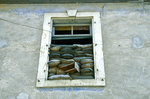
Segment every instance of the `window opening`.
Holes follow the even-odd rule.
[[[56,26],[55,29],[55,35],[71,35],[71,26]]]
[[[74,26],[73,29],[73,34],[90,34],[90,31],[89,26]]]
[[[57,25],[55,26],[53,26],[53,31],[52,42],[51,46],[49,50],[49,63],[48,80],[59,80],[72,79],[70,80],[79,79],[94,79],[94,66],[93,51],[92,36],[90,32],[90,27],[91,23],[87,25],[84,25],[80,19],[81,23],[79,23],[78,20],[79,19],[72,19],[71,23],[72,22],[78,22],[78,23],[79,24],[74,23],[69,24],[57,23]]]

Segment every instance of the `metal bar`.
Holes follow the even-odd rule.
[[[55,24],[52,26],[72,26],[70,25],[75,26],[90,26],[90,24]]]
[[[74,39],[82,39],[91,38],[93,36],[82,36],[84,37],[78,36],[80,37],[53,37],[52,40],[61,40]]]
[[[71,27],[71,35],[73,35],[73,24]]]
[[[53,35],[53,37],[70,37],[83,36],[92,36],[92,34],[75,34],[73,35]]]

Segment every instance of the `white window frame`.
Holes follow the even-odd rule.
[[[78,86],[105,86],[105,80],[104,63],[102,45],[102,40],[101,25],[100,16],[100,12],[77,12],[76,16],[74,17],[81,18],[87,17],[92,18],[92,32],[93,42],[94,66],[94,70],[95,78],[93,79],[83,79],[65,80],[47,80],[48,70],[48,64],[47,64],[49,60],[48,54],[49,54],[48,50],[50,46],[51,42],[52,32],[52,24],[53,26],[52,18],[71,18],[66,14],[68,13],[45,13],[44,15],[43,32],[41,42],[41,47],[40,51],[39,64],[37,78],[36,87],[61,87]]]

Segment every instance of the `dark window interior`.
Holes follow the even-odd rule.
[[[71,33],[72,29],[71,26],[55,26],[55,35],[71,35]],[[86,34],[90,34],[90,29],[89,28],[91,27],[87,26],[73,26],[73,35]]]
[[[68,39],[56,40],[52,40],[52,44],[65,45],[79,44],[92,44],[92,36],[91,38],[77,39]]]
[[[55,26],[55,35],[71,35],[71,26]]]
[[[90,32],[89,29],[90,31],[89,26],[73,26],[73,34],[90,34]]]
[[[73,28],[70,26],[55,26],[55,35],[56,35],[60,37],[52,37],[52,44],[56,44],[63,45],[61,44],[65,45],[64,44],[68,45],[77,44],[92,44],[92,37],[90,36],[83,36],[85,34],[90,34],[90,30],[89,28],[91,27],[87,26],[73,26]],[[73,30],[73,35],[72,32],[72,28]],[[69,36],[65,36],[66,35],[71,35]],[[59,36],[60,35],[64,35],[63,36]],[[77,36],[78,34],[79,36]],[[81,34],[82,36],[80,36]]]

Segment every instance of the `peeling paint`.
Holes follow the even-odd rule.
[[[104,90],[105,89],[92,88],[81,88],[75,87],[77,88],[70,87],[68,88],[40,88],[39,90],[40,92],[51,91],[69,91],[67,92],[76,91],[92,91],[103,92]]]
[[[133,37],[132,40],[132,44],[133,48],[142,48],[144,46],[144,42],[142,38],[137,36],[135,37]]]
[[[0,48],[2,48],[8,46],[8,42],[6,40],[0,39]]]
[[[29,95],[26,93],[19,93],[19,95],[15,98],[18,99],[29,99]]]

